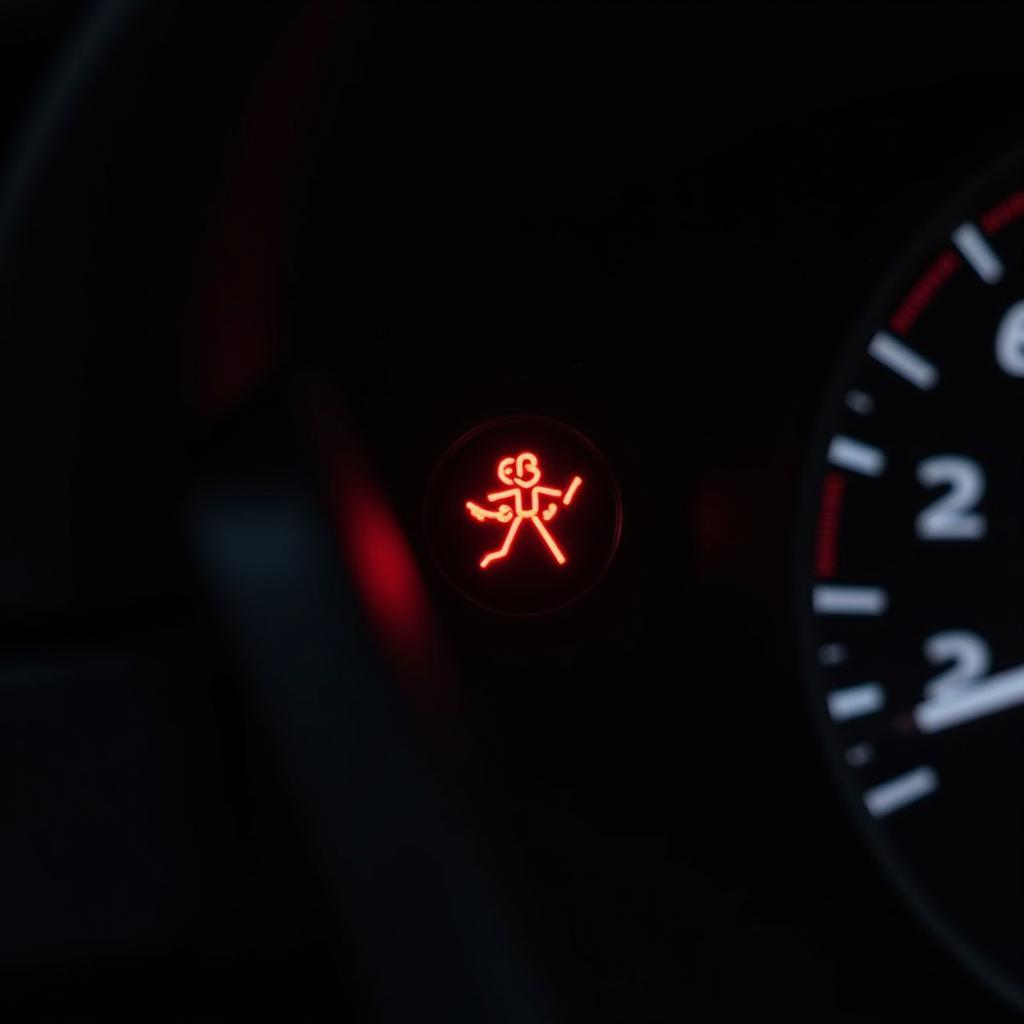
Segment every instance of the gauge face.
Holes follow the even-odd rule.
[[[566,605],[587,593],[605,572],[617,547],[621,525],[621,508],[618,488],[605,459],[587,438],[561,422],[541,416],[511,416],[487,422],[460,439],[444,456],[430,483],[426,499],[426,528],[435,559],[444,576],[469,599],[492,610],[521,615],[538,614]]]
[[[805,488],[799,574],[803,654],[820,719],[855,812],[881,857],[922,915],[989,982],[1024,1005],[1024,427],[1024,157],[1002,165],[952,203],[899,265],[858,331],[825,410]]]

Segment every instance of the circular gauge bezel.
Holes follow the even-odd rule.
[[[828,463],[826,456],[836,416],[853,379],[866,358],[869,339],[906,294],[908,286],[948,240],[953,228],[978,212],[988,200],[997,200],[1009,193],[1005,186],[1016,176],[1024,188],[1024,146],[1018,146],[990,164],[938,208],[913,234],[889,266],[841,348],[841,354],[824,390],[824,397],[815,416],[798,486],[794,556],[793,600],[801,674],[813,721],[832,775],[858,832],[890,883],[943,948],[1007,1003],[1019,1010],[1024,1008],[1024,984],[992,963],[943,913],[920,885],[887,836],[885,826],[868,814],[863,802],[863,795],[844,759],[833,723],[827,713],[815,649],[815,619],[810,598],[815,581],[814,558],[818,529],[818,504]]]

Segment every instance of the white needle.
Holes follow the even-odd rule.
[[[973,683],[958,692],[937,698],[929,698],[918,704],[912,712],[915,723],[922,733],[933,733],[1024,704],[1024,666],[1018,666]]]

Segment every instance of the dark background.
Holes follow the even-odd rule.
[[[168,4],[107,51],[100,76],[72,90],[76,116],[55,127],[53,148],[25,203],[34,203],[25,266],[6,300],[17,325],[50,343],[12,356],[3,425],[27,453],[12,474],[3,611],[3,888],[0,934],[11,1019],[236,1019],[262,1008],[296,1020],[367,1010],[361,931],[331,900],[333,840],[314,827],[273,727],[245,699],[257,672],[230,640],[223,591],[209,585],[183,523],[196,478],[235,481],[224,460],[265,482],[294,460],[321,509],[328,503],[293,407],[309,379],[392,508],[418,562],[459,690],[438,775],[491,881],[500,917],[558,1020],[744,1019],[775,1012],[827,1020],[903,1020],[940,1012],[997,1020],[1004,1012],[911,918],[855,836],[826,774],[798,675],[789,594],[798,473],[829,370],[884,268],[950,190],[1019,141],[1014,36],[988,13],[918,7],[502,9],[354,7],[303,28],[303,9],[203,13]],[[620,474],[627,527],[614,569],[588,601],[540,622],[497,618],[468,605],[432,571],[421,534],[423,485],[443,450],[480,420],[516,411],[555,415],[587,433]],[[0,6],[3,153],[86,7],[70,3]],[[366,611],[354,613],[385,663],[389,648]],[[350,763],[341,742],[317,763],[326,776]],[[409,964],[398,954],[378,969],[399,988]],[[371,801],[387,797],[373,772],[353,787]]]

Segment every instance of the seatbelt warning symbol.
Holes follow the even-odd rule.
[[[581,476],[574,476],[564,490],[541,485],[540,459],[534,453],[527,451],[502,458],[497,465],[497,477],[506,488],[486,495],[486,500],[492,507],[486,508],[472,501],[466,501],[466,508],[473,519],[481,523],[492,521],[509,526],[500,548],[484,555],[479,564],[480,569],[485,569],[494,562],[507,557],[524,522],[532,523],[556,563],[563,567],[568,560],[547,526],[563,508],[569,507],[583,482]]]

